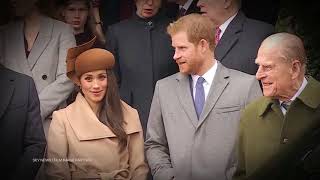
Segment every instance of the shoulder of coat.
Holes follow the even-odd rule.
[[[125,128],[128,134],[135,133],[133,132],[138,132],[142,131],[142,128],[138,113],[138,111],[134,108],[129,105],[123,101],[121,99],[122,109],[123,107],[124,120],[126,124],[125,123]]]

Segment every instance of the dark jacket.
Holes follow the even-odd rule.
[[[170,18],[172,18],[177,19],[179,16],[179,6],[178,4],[175,4],[168,6],[166,10],[166,15]],[[184,15],[187,15],[193,13],[200,13],[200,9],[201,8],[197,7],[198,0],[193,0],[193,1],[190,5],[188,9],[186,11]]]
[[[253,75],[257,72],[258,67],[255,63],[256,56],[261,43],[263,40],[274,32],[274,29],[272,25],[259,21],[247,18],[240,10],[238,13],[230,23],[227,28],[220,40],[215,49],[215,55],[216,59],[220,61],[226,67],[244,72]]]
[[[113,53],[116,59],[116,74],[119,79],[120,93],[121,97],[124,101],[138,110],[142,126],[145,134],[147,122],[155,85],[158,80],[175,73],[178,69],[174,59],[173,61],[174,50],[171,45],[171,41],[169,36],[166,32],[166,27],[171,21],[161,13],[157,13],[159,14],[150,19],[143,19],[135,15],[129,19],[113,25],[108,29],[107,38],[107,49]]]
[[[0,65],[0,83],[2,87],[0,89],[0,144],[1,148],[0,159],[1,179],[14,179],[21,180],[19,179],[33,180],[41,164],[39,158],[43,158],[46,143],[40,113],[40,106],[38,97],[34,82],[30,77],[15,72],[7,69]]]

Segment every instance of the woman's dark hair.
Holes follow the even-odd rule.
[[[102,108],[106,108],[107,124],[107,125],[116,136],[118,137],[119,141],[119,145],[120,149],[119,152],[121,152],[126,149],[127,143],[127,135],[124,129],[125,122],[124,119],[123,111],[123,107],[121,103],[115,73],[111,70],[107,70],[107,82],[108,84],[106,93],[105,102]],[[100,112],[104,112],[106,111],[102,111]]]

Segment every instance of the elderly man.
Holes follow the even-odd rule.
[[[107,49],[113,53],[116,59],[116,73],[119,79],[120,93],[122,99],[130,105],[138,110],[143,129],[145,133],[149,111],[156,81],[167,76],[177,72],[177,67],[172,58],[173,54],[173,50],[170,44],[171,44],[170,37],[166,34],[165,29],[170,22],[170,21],[160,10],[161,4],[161,0],[135,0],[137,11],[130,19],[123,21],[110,27],[107,34]]]
[[[273,33],[274,29],[272,25],[248,18],[239,10],[240,6],[241,0],[198,0],[198,6],[200,7],[202,15],[209,17],[217,27],[216,30],[216,40],[217,45],[215,51],[215,58],[228,68],[234,69],[254,75],[257,70],[257,66],[254,61],[256,57],[257,51],[262,41],[268,36]]]
[[[300,156],[306,159],[310,152],[303,156],[304,152],[313,149],[314,139],[318,142],[320,137],[316,130],[320,128],[320,83],[311,77],[305,76],[306,56],[302,41],[297,36],[286,33],[279,33],[270,36],[264,40],[258,52],[256,62],[259,66],[256,77],[262,84],[264,97],[246,107],[241,118],[239,141],[239,164],[235,175],[235,179],[247,178],[250,179],[300,179],[300,176],[294,175],[301,172],[292,170],[290,167],[298,163],[295,158]],[[290,174],[295,176],[288,177]],[[317,161],[319,166],[319,158]],[[302,179],[310,179],[303,177]]]
[[[157,82],[150,112],[145,145],[147,159],[155,180],[170,180],[173,178],[177,180],[210,180],[214,179],[221,180],[230,179],[235,171],[236,140],[238,125],[240,117],[240,111],[244,106],[257,97],[261,96],[261,92],[258,81],[252,76],[244,73],[226,68],[214,59],[214,38],[213,23],[207,18],[197,14],[193,14],[184,16],[167,28],[172,40],[172,45],[175,49],[174,58],[179,67],[180,72]]]

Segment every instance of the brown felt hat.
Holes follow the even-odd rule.
[[[68,49],[66,62],[67,64],[67,76],[75,83],[79,85],[80,80],[79,79],[82,74],[92,71],[99,70],[103,70],[112,69],[115,63],[115,60],[113,54],[108,51],[104,49],[96,48],[90,49],[94,43],[96,39],[96,37],[93,38],[93,39],[88,42],[78,46]]]

